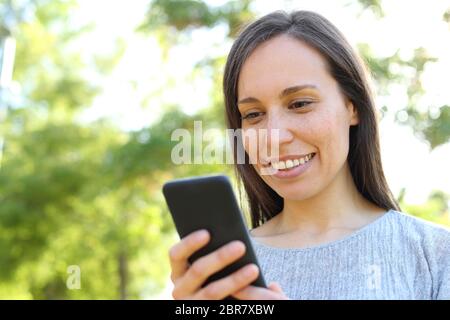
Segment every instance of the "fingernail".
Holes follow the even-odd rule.
[[[235,253],[240,252],[243,250],[245,250],[245,245],[240,241],[232,241],[229,245],[229,249],[231,253]]]
[[[257,271],[258,270],[256,265],[252,264],[248,266],[244,269],[244,273],[246,276],[250,276],[256,273]]]
[[[206,239],[209,235],[208,231],[206,230],[201,230],[197,232],[196,237],[197,240],[202,240]]]

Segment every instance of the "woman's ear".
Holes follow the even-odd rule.
[[[354,106],[352,102],[349,100],[347,100],[346,105],[349,115],[350,122],[350,126],[353,126],[359,124],[359,119],[357,110]]]

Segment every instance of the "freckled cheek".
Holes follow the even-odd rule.
[[[309,146],[308,150],[300,150],[304,152],[311,150],[311,147],[315,149],[319,147],[319,153],[322,145],[328,140],[330,133],[329,125],[330,125],[328,118],[326,115],[318,113],[311,113],[310,115],[304,116],[298,120],[294,118],[291,127],[296,128],[296,137],[304,143],[306,143],[306,147]]]
[[[297,135],[297,139],[300,139],[306,145],[304,150],[300,150],[303,152],[313,151],[319,152],[321,156],[326,154],[328,142],[330,138],[330,124],[329,117],[322,113],[315,113],[301,119],[302,121],[298,125]]]
[[[348,152],[348,127],[347,131],[340,121],[338,116],[331,113],[317,118],[313,125],[310,126],[315,129],[310,133],[314,136],[314,140],[320,154],[320,160],[323,166],[327,167],[329,170],[334,171],[333,167],[341,163],[345,159]]]

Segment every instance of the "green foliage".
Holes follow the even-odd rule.
[[[98,66],[98,72],[110,71],[123,52],[124,44],[118,39],[117,51],[110,56],[94,56],[92,60],[84,59],[74,44],[91,26],[77,30],[71,30],[68,16],[75,1],[38,1],[32,18],[15,26],[14,35],[17,41],[16,67],[13,76],[22,86],[23,99],[19,105],[10,106],[0,128],[1,137],[5,139],[0,174],[0,193],[2,202],[0,216],[0,298],[13,298],[57,299],[66,298],[111,298],[140,297],[143,283],[152,278],[151,292],[161,288],[168,264],[161,256],[165,254],[166,235],[172,228],[161,199],[154,194],[157,183],[152,171],[161,164],[145,160],[156,141],[134,149],[135,135],[122,132],[105,121],[83,125],[75,120],[80,110],[90,105],[99,89],[84,77],[88,67],[92,74]],[[70,290],[66,287],[67,269],[71,264],[81,267],[81,290]],[[121,161],[119,150],[130,153],[138,161]],[[145,168],[143,163],[152,163],[153,167]],[[156,256],[161,263],[151,263]]]
[[[450,140],[450,129],[449,106],[445,105],[441,106],[428,106],[427,111],[421,111],[420,99],[425,93],[421,79],[423,73],[427,65],[438,61],[435,57],[430,56],[424,48],[418,48],[415,50],[412,58],[407,60],[401,58],[398,51],[388,57],[375,57],[368,44],[359,44],[358,49],[363,59],[366,63],[378,87],[378,93],[384,95],[389,94],[389,86],[394,83],[405,84],[406,92],[408,99],[408,105],[397,112],[396,120],[401,124],[409,125],[414,131],[417,137],[428,143],[431,149],[435,148],[446,143]],[[390,106],[382,106],[382,111],[387,111]]]
[[[447,9],[445,13],[444,13],[442,17],[443,21],[444,21],[450,24],[450,8],[448,9]]]
[[[17,43],[17,49],[14,73],[14,79],[21,84],[24,95],[36,103],[40,103],[48,108],[58,110],[62,109],[68,110],[89,106],[99,89],[86,80],[82,72],[87,63],[82,58],[79,52],[70,48],[68,44],[75,41],[86,32],[90,30],[93,26],[87,26],[74,30],[66,20],[69,13],[76,5],[76,1],[35,1],[35,19],[30,19],[17,25],[13,33]]]
[[[385,14],[383,9],[382,6],[382,1],[380,0],[358,0],[359,3],[363,10],[370,10],[379,18],[385,17],[384,16]]]
[[[450,140],[450,106],[447,105],[440,107],[437,116],[429,110],[427,114],[427,119],[426,119],[423,131],[426,140],[430,142],[431,148],[434,148],[447,142]]]
[[[399,201],[403,211],[411,214],[418,217],[443,225],[450,226],[450,210],[449,212],[450,195],[440,190],[435,190],[437,191],[432,192],[426,202],[422,204],[418,204],[414,205],[403,202],[405,201]]]
[[[179,31],[184,31],[188,29],[203,27],[211,28],[220,23],[225,23],[228,27],[230,35],[235,34],[242,23],[246,22],[253,16],[250,10],[251,0],[235,1],[230,1],[220,6],[212,6],[203,1],[195,0],[155,0],[151,2],[145,22],[140,26],[140,30],[152,30],[163,27],[172,27]]]

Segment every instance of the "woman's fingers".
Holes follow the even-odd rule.
[[[179,295],[193,294],[200,289],[201,286],[208,277],[221,270],[243,256],[245,252],[245,245],[240,241],[232,241],[213,252],[196,260],[189,268],[184,276],[178,280],[174,294]]]
[[[207,230],[198,230],[186,236],[179,242],[172,247],[169,252],[169,258],[172,272],[171,273],[171,279],[173,283],[179,278],[183,276],[188,268],[188,258],[195,252],[201,248],[209,242],[210,236]]]
[[[198,230],[185,237],[170,249],[169,255],[172,272],[171,277],[174,287],[172,294],[175,299],[222,299],[246,288],[251,287],[250,284],[257,278],[259,271],[256,265],[252,264],[246,266],[226,277],[213,282],[201,289],[202,284],[212,275],[234,262],[243,256],[245,252],[245,245],[240,241],[233,241],[225,245],[211,253],[198,259],[190,266],[187,259],[194,253],[206,245],[210,239],[209,233],[205,230]]]
[[[235,292],[244,288],[254,281],[258,276],[259,272],[258,267],[254,264],[249,264],[236,271],[232,274],[224,278],[211,283],[197,292],[193,297],[193,299],[207,299],[211,300],[216,299],[222,299],[230,295]]]

